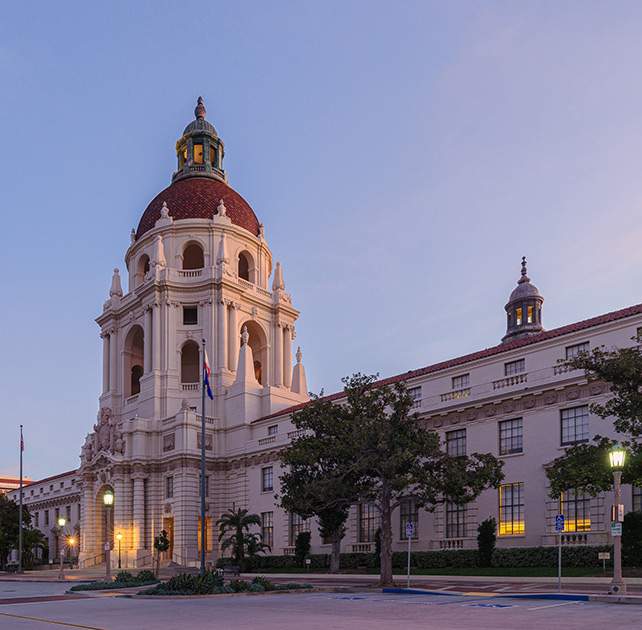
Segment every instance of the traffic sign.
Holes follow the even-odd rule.
[[[409,521],[406,523],[405,530],[406,538],[411,539],[414,535],[414,526],[413,522]]]
[[[616,537],[622,536],[622,523],[620,522],[612,522],[611,525],[611,536]]]
[[[610,560],[610,552],[598,552],[598,559],[606,561],[606,560]]]
[[[563,514],[558,514],[555,518],[555,531],[558,532],[563,532],[565,528],[565,518]]]

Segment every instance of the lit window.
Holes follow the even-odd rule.
[[[531,324],[534,320],[533,315],[534,311],[533,306],[529,305],[527,308],[527,323]]]
[[[409,498],[407,499],[402,499],[400,503],[400,540],[407,540],[406,531],[406,523],[411,522],[414,527],[412,539],[418,539],[418,507],[414,499]]]
[[[445,507],[445,538],[461,538],[466,537],[467,533],[466,524],[466,506],[450,502],[446,502]]]
[[[469,387],[470,381],[470,376],[469,373],[458,376],[452,377],[452,390],[460,390]]]
[[[203,145],[199,143],[200,144],[194,144],[193,147],[194,163],[197,164],[203,164]]]
[[[518,326],[522,325],[523,317],[523,311],[521,307],[516,308],[516,325]]]
[[[589,351],[589,342],[585,342],[565,347],[565,357],[567,360],[575,358],[582,353],[585,353]]]
[[[565,515],[564,532],[583,532],[590,531],[591,527],[590,506],[590,496],[572,489],[569,489],[561,494],[560,499],[560,513]]]
[[[170,499],[168,498],[173,498],[174,487],[173,480],[173,476],[168,476],[167,478],[166,476],[165,498]]]
[[[524,499],[523,495],[524,485],[522,481],[517,483],[507,484],[501,485],[499,489],[499,535],[516,535],[525,533],[524,512]]]
[[[521,418],[499,421],[499,454],[503,455],[523,452],[523,422]]]
[[[278,432],[278,425],[272,425],[268,427],[268,436],[272,436],[277,434]]]
[[[587,441],[589,437],[589,412],[587,404],[573,408],[560,410],[561,438],[561,445],[565,446]]]
[[[218,165],[217,152],[215,147],[210,145],[210,160],[211,166],[216,168]]]
[[[300,533],[309,531],[309,519],[303,519],[300,515],[296,514],[289,514],[289,530],[288,534],[289,546],[294,546],[296,542],[296,539],[299,534]]]
[[[514,375],[525,372],[525,359],[520,359],[505,363],[505,376],[509,376]]]
[[[198,325],[198,308],[195,306],[183,306],[183,325]]]
[[[262,492],[268,492],[273,490],[273,466],[263,467],[261,470],[261,484]]]
[[[265,544],[272,548],[274,543],[273,538],[274,529],[273,524],[273,511],[261,513],[261,541]]]
[[[414,409],[421,407],[421,400],[422,396],[421,387],[413,387],[406,390],[412,399],[413,403],[411,408]]]
[[[446,432],[446,451],[448,455],[453,457],[464,456],[466,455],[466,429],[462,429]]]
[[[374,542],[376,532],[380,525],[380,515],[376,506],[372,503],[360,503],[358,506],[358,543]]]

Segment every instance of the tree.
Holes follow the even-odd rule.
[[[622,561],[625,566],[638,567],[642,565],[642,512],[628,512],[624,518],[622,536]]]
[[[14,549],[18,549],[19,543],[19,505],[4,494],[0,494],[0,570],[4,570],[9,553]],[[23,506],[22,520],[23,524],[23,535],[30,527],[31,518],[27,506]],[[26,549],[25,544],[22,549]]]
[[[303,431],[302,440],[311,453],[318,453],[329,460],[327,475],[319,475],[325,484],[343,484],[350,504],[362,501],[372,503],[379,512],[381,523],[381,557],[380,580],[383,585],[392,583],[392,513],[404,499],[412,498],[417,506],[432,510],[445,500],[463,504],[473,500],[486,488],[498,486],[502,478],[502,463],[489,454],[473,454],[467,457],[450,457],[441,450],[438,434],[423,427],[417,414],[411,412],[413,400],[403,383],[378,384],[375,376],[357,374],[343,379],[345,400],[332,406],[312,404],[292,415],[295,427]]]
[[[491,517],[481,522],[478,528],[478,534],[477,538],[479,559],[479,566],[484,567],[490,567],[492,564],[492,558],[496,545],[496,522],[494,518]]]
[[[161,553],[166,552],[170,547],[170,541],[167,533],[164,529],[154,538],[154,542],[153,546],[156,551],[156,576],[159,577],[160,567],[160,557]]]
[[[219,528],[219,541],[222,541],[222,549],[225,550],[231,547],[233,560],[242,568],[244,562],[247,543],[247,535],[251,526],[255,525],[260,526],[262,522],[258,514],[249,514],[247,509],[235,509],[233,508],[222,515],[218,522]]]
[[[40,530],[30,527],[23,530],[23,555],[22,564],[24,568],[28,569],[33,567],[36,562],[36,558],[45,558],[48,554],[48,540]],[[37,551],[41,551],[39,556]]]
[[[642,485],[642,443],[639,439],[642,434],[642,355],[637,346],[612,350],[597,347],[590,352],[585,352],[563,363],[570,368],[584,370],[589,381],[602,381],[608,384],[612,397],[604,403],[595,403],[590,405],[591,412],[610,422],[628,451],[628,455],[622,478],[623,483]],[[591,443],[578,444],[567,449],[564,455],[554,460],[546,469],[553,499],[559,497],[562,492],[571,489],[576,489],[593,496],[601,492],[610,490],[613,486],[613,478],[608,459],[608,451],[615,441],[611,439],[596,434]]]
[[[303,531],[298,534],[295,541],[295,557],[298,565],[302,567],[304,566],[306,557],[309,555],[311,547],[311,535],[309,531]]]

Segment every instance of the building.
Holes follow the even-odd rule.
[[[120,532],[124,567],[150,565],[154,538],[162,528],[169,533],[171,546],[165,558],[184,565],[196,564],[203,543],[209,560],[216,559],[215,521],[229,507],[245,507],[262,516],[262,535],[274,554],[292,553],[297,533],[310,529],[314,552],[329,551],[310,522],[284,512],[274,501],[280,474],[278,453],[296,433],[289,417],[309,399],[300,348],[292,359],[298,313],[285,289],[283,269],[274,261],[261,223],[248,203],[228,185],[224,164],[224,144],[206,117],[204,102],[199,98],[194,116],[176,144],[177,168],[170,185],[153,199],[143,213],[126,252],[127,292],[123,291],[119,271],[115,269],[108,299],[97,319],[103,346],[103,375],[97,422],[83,444],[79,469],[59,478],[71,483],[57,490],[51,479],[35,483],[25,499],[36,514],[49,514],[35,524],[46,529],[52,522],[51,511],[63,505],[79,517],[81,566],[103,562],[103,549]],[[587,382],[582,371],[570,371],[558,362],[592,346],[629,346],[642,326],[642,304],[549,331],[543,328],[543,297],[529,279],[524,258],[518,282],[505,307],[506,333],[499,345],[387,379],[383,382],[405,381],[415,399],[415,407],[428,428],[438,431],[449,453],[491,452],[504,460],[506,479],[499,490],[487,490],[469,506],[444,505],[431,514],[408,501],[395,514],[395,550],[406,548],[404,522],[415,521],[414,549],[455,549],[475,546],[477,523],[491,515],[498,520],[499,545],[539,546],[553,544],[554,515],[561,511],[568,517],[564,544],[600,544],[608,542],[607,496],[592,498],[570,491],[557,501],[549,499],[544,466],[567,447],[606,431],[606,423],[590,414],[588,404],[608,398],[605,385]],[[212,368],[214,400],[207,403],[206,540],[200,541],[199,505],[200,407],[200,365],[205,350]],[[379,518],[372,505],[362,504],[352,508],[343,545],[346,551],[371,552]],[[627,509],[640,509],[640,490],[625,488]],[[105,493],[115,495],[112,508],[104,504]]]
[[[20,484],[20,480],[19,477],[0,477],[0,494],[4,494],[8,492],[19,488]],[[29,485],[31,482],[31,480],[27,478],[23,478],[23,487]]]

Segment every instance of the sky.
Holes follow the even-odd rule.
[[[192,116],[197,95],[205,97],[209,117],[225,142],[228,180],[253,206],[301,316],[296,328],[311,391],[336,392],[343,376],[358,371],[388,376],[497,344],[505,331],[504,305],[519,276],[521,255],[528,256],[530,276],[544,296],[543,325],[552,328],[642,301],[642,38],[641,2],[378,1],[374,0],[157,2],[37,2],[4,4],[0,33],[0,271],[0,475],[18,473],[18,424],[25,425],[25,474],[35,479],[76,468],[83,438],[95,422],[100,388],[100,341],[95,320],[108,293],[113,267],[123,268],[130,231],[156,193],[168,185],[175,162],[174,143]]]

